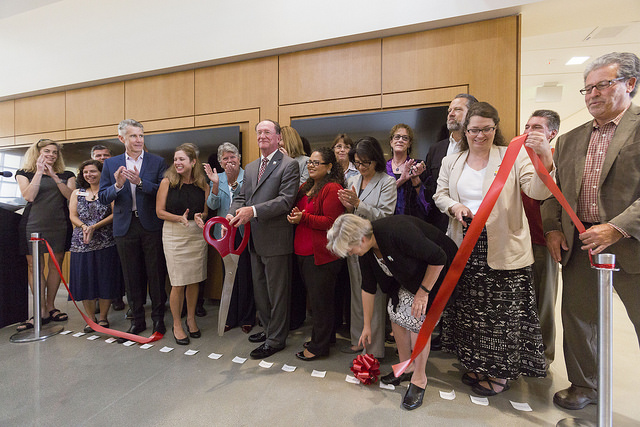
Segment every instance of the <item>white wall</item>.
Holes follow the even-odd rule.
[[[192,64],[205,65],[385,35],[397,34],[509,15],[519,12],[518,7],[539,0],[328,0],[314,1],[296,0],[60,0],[50,3],[35,0],[21,0],[21,8],[30,1],[37,8],[13,15],[0,9],[0,100],[95,83],[172,70]]]

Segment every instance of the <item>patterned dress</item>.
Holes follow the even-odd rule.
[[[114,299],[122,296],[123,282],[121,267],[112,230],[112,224],[96,229],[90,242],[85,245],[83,238],[82,228],[78,227],[74,228],[71,241],[70,278],[70,289],[73,296],[77,301],[87,300],[99,298],[104,299]],[[94,225],[111,214],[111,206],[102,204],[99,200],[87,200],[85,191],[79,190],[77,197],[77,210],[78,216],[82,222],[88,225]]]
[[[442,318],[443,326],[442,344],[445,351],[456,354],[463,366],[471,371],[488,375],[495,378],[516,379],[521,375],[540,377],[546,376],[544,350],[532,283],[532,266],[514,270],[494,270],[487,265],[487,236],[485,228],[479,238],[456,287],[455,292],[445,310]]]

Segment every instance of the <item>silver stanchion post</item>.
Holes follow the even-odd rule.
[[[598,272],[598,312],[599,316],[598,339],[598,407],[597,411],[598,417],[597,427],[612,427],[612,338],[613,334],[612,321],[613,301],[612,297],[613,283],[613,271],[618,271],[615,267],[615,254],[599,254],[594,257],[595,268]],[[560,421],[556,426],[594,426],[592,422],[583,419],[573,418],[568,418]]]
[[[33,278],[33,313],[34,325],[33,329],[29,329],[16,333],[10,337],[10,341],[17,343],[37,341],[43,340],[59,333],[63,330],[63,326],[46,325],[42,325],[41,310],[41,293],[42,289],[41,278],[41,271],[39,247],[40,240],[32,240]],[[31,239],[39,239],[39,233],[31,233]]]

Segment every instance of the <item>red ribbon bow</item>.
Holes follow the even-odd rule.
[[[353,361],[352,367],[350,368],[356,378],[364,384],[368,385],[376,382],[380,373],[380,362],[371,354],[367,354],[363,355],[358,355]]]

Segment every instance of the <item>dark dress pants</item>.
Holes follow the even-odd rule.
[[[341,260],[337,260],[321,265],[315,265],[314,256],[297,256],[298,263],[305,283],[312,315],[312,335],[308,350],[315,355],[328,355],[331,338],[333,333],[334,313],[334,295],[337,276],[341,266]]]
[[[144,304],[146,300],[147,288],[147,283],[152,306],[151,317],[153,321],[163,320],[166,300],[165,284],[166,276],[166,267],[162,243],[162,231],[148,231],[143,228],[138,218],[132,215],[131,223],[126,236],[115,237],[117,248],[121,262],[128,301],[134,318],[132,324],[139,326],[146,326]]]

